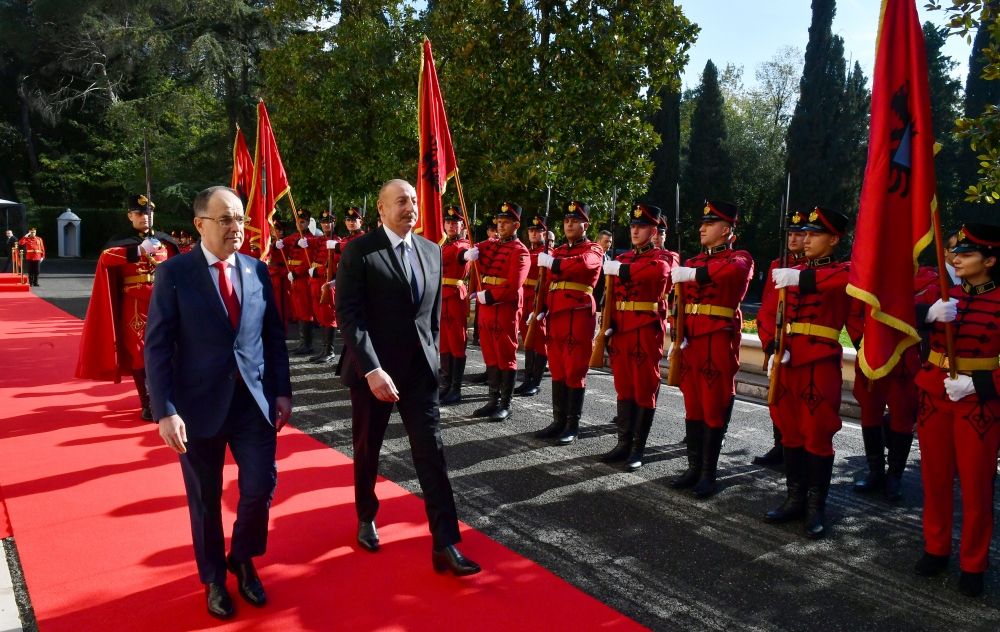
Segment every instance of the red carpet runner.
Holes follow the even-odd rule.
[[[641,627],[532,562],[463,525],[464,551],[488,570],[465,580],[433,574],[429,561],[430,543],[422,501],[389,481],[380,482],[382,551],[374,556],[353,547],[354,522],[351,460],[300,432],[287,428],[279,437],[279,481],[272,514],[269,552],[257,562],[271,602],[263,609],[254,609],[237,597],[233,578],[228,581],[237,607],[237,619],[222,625],[207,615],[194,564],[180,470],[174,455],[162,444],[152,425],[138,422],[133,386],[72,380],[82,323],[33,295],[0,294],[0,344],[3,372],[0,386],[0,482],[40,630],[188,630],[205,628],[297,630],[635,630]],[[226,474],[227,533],[235,504],[235,471],[231,465]]]

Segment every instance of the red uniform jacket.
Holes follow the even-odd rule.
[[[684,309],[704,309],[708,307],[693,308],[694,305],[714,306],[733,310],[733,316],[715,316],[707,313],[687,314],[684,320],[684,336],[690,338],[706,335],[722,330],[733,331],[739,340],[742,326],[742,316],[739,306],[747,291],[754,267],[753,259],[747,251],[726,248],[711,254],[703,252],[687,260],[684,266],[697,268],[696,280],[684,284]]]
[[[974,287],[967,284],[952,287],[950,296],[958,301],[958,317],[952,324],[955,337],[955,358],[971,358],[996,359],[1000,356],[1000,334],[997,329],[997,324],[1000,320],[1000,292],[992,281],[983,285]],[[962,400],[986,402],[1000,398],[1000,369],[970,371],[976,391]],[[917,386],[940,399],[947,397],[942,380],[948,375],[948,370],[926,361],[916,377]],[[946,347],[943,323],[932,323],[930,345],[932,354],[946,354]],[[926,308],[918,310],[919,322],[925,322]]]
[[[793,267],[802,271],[798,286],[787,288],[785,312],[786,335],[790,327],[814,325],[825,328],[831,337],[820,334],[794,333],[786,337],[786,349],[791,353],[791,366],[801,366],[832,357],[842,358],[843,348],[837,338],[846,324],[853,341],[861,334],[861,323],[857,321],[857,308],[855,302],[846,292],[850,267],[849,262],[835,262],[829,256]],[[768,318],[774,318],[777,308],[778,292],[773,292],[761,310],[769,313]]]
[[[37,236],[34,237],[26,236],[19,240],[18,244],[25,249],[25,261],[42,261],[45,257],[45,249],[43,240]]]
[[[761,297],[761,307],[756,318],[758,335],[766,354],[773,354],[773,348],[776,332],[776,311],[763,308],[770,302],[772,293],[776,295],[777,291],[772,276],[772,271],[782,267],[780,257],[771,262],[766,274],[765,283]],[[795,254],[789,253],[787,260],[787,266],[792,267],[805,263],[805,254]]]
[[[669,308],[669,302],[673,285],[672,280],[668,273],[680,264],[680,254],[666,249],[656,249],[660,257],[667,265],[668,272],[667,283],[661,299],[661,317],[666,318]]]
[[[477,244],[480,254],[478,265],[482,287],[486,294],[486,305],[493,305],[499,303],[512,303],[515,309],[522,304],[524,281],[527,277],[531,257],[526,246],[514,236],[504,240],[485,240]]]
[[[332,240],[339,243],[339,238],[335,236],[329,237],[325,235],[315,236],[309,238],[309,254],[312,264],[312,266],[315,270],[313,278],[326,283],[328,263],[331,268],[331,273],[330,280],[334,279],[336,274],[335,259],[331,258],[331,250],[326,247],[327,241]]]
[[[592,314],[596,314],[596,304],[592,293],[567,288],[552,290],[552,285],[563,282],[575,284],[584,287],[594,288],[600,275],[604,254],[600,246],[585,237],[573,244],[565,243],[554,250],[553,254],[555,258],[548,278],[547,287],[543,288],[543,299],[549,313],[553,314],[568,310],[587,309]]]
[[[633,249],[618,256],[616,260],[622,263],[617,279],[613,282],[615,306],[612,311],[613,329],[617,332],[627,332],[654,323],[662,325],[662,316],[660,312],[661,301],[669,284],[669,271],[668,258],[663,256],[663,251],[650,246],[645,248]],[[635,310],[618,309],[620,302],[648,303],[653,309],[642,308]]]
[[[537,286],[540,273],[540,269],[537,263],[538,254],[548,251],[543,244],[536,247],[529,246],[530,265],[527,277],[524,286],[524,307],[526,311],[533,310],[535,298],[538,288]]]
[[[470,249],[471,244],[468,240],[457,238],[446,242],[442,246],[442,276],[443,282],[442,299],[455,299],[464,300],[468,298],[468,288],[464,280],[468,275],[472,263],[464,260],[464,253]],[[452,282],[462,281],[461,284]]]
[[[298,241],[304,237],[309,240],[309,236],[295,232],[283,239],[284,247],[282,250],[285,258],[281,260],[286,263],[288,271],[293,273],[296,279],[301,278],[307,278],[310,265],[312,261],[312,254],[307,247],[305,250],[298,245]]]

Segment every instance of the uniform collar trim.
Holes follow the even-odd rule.
[[[504,244],[517,240],[517,236],[515,235],[511,235],[510,237],[498,239],[500,243]]]
[[[829,264],[833,261],[832,257],[828,256],[809,260],[808,263],[809,267],[813,268],[817,267],[821,267]]]
[[[703,253],[707,255],[712,255],[720,253],[730,249],[730,244],[723,244],[718,246],[709,248],[704,248]]]
[[[566,244],[568,247],[572,248],[589,241],[587,237],[585,236],[580,239],[574,242],[571,242],[567,241]]]
[[[996,286],[994,281],[990,280],[985,283],[975,286],[969,283],[962,281],[962,289],[968,294],[973,295],[980,295],[990,291],[994,290]]]
[[[643,254],[655,248],[655,246],[652,241],[651,241],[642,246],[633,247],[633,252],[637,255]]]

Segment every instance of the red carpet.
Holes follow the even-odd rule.
[[[279,481],[272,514],[269,552],[257,562],[271,601],[267,607],[256,610],[237,597],[233,580],[228,581],[237,606],[237,619],[222,625],[207,615],[194,564],[180,470],[175,456],[161,442],[152,425],[138,422],[133,386],[72,380],[81,322],[32,295],[0,294],[0,343],[3,370],[0,403],[0,481],[40,630],[187,630],[207,628],[297,630],[636,630],[642,627],[565,582],[538,565],[463,525],[464,551],[488,570],[466,580],[436,575],[430,568],[430,543],[422,501],[389,481],[380,482],[382,551],[374,556],[353,547],[355,523],[350,459],[292,428],[279,436]],[[226,507],[229,526],[235,504],[235,469],[227,469]]]
[[[22,283],[21,280],[25,278],[19,275],[15,275],[10,273],[0,273],[0,292],[27,292],[30,290],[30,286],[26,283]]]

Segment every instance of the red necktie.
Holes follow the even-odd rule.
[[[213,264],[218,270],[218,281],[220,293],[227,310],[232,327],[237,330],[240,321],[241,313],[241,306],[233,286],[229,278],[226,274],[227,263],[224,261],[220,261]]]

